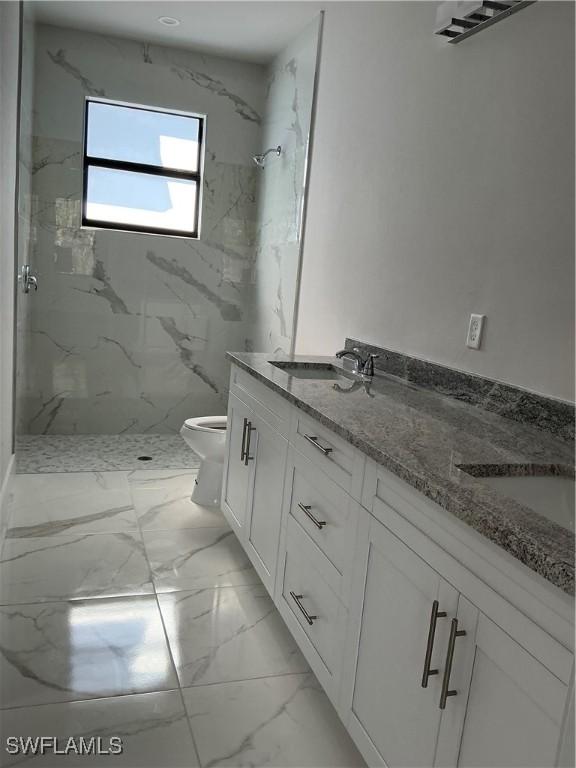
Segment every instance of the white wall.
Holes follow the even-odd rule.
[[[2,535],[7,483],[12,463],[13,356],[14,308],[15,213],[17,131],[19,34],[19,3],[1,2],[0,7],[0,539]]]
[[[570,2],[541,2],[455,46],[433,35],[436,3],[418,2],[354,3],[330,3],[325,17],[296,351],[329,353],[340,347],[347,335],[552,396],[574,400],[574,350],[574,5]],[[471,352],[464,345],[470,312],[487,314],[483,349]]]

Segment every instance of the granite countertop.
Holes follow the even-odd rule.
[[[268,362],[272,360],[330,364],[345,371],[341,361],[333,357],[274,355],[262,353],[227,353],[228,359],[327,427],[436,503],[504,549],[531,569],[569,594],[574,594],[574,534],[483,483],[482,476],[498,474],[574,474],[574,445],[534,427],[522,424],[379,372],[367,387],[357,377],[339,381],[296,378]]]

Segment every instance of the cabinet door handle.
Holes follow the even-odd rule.
[[[452,666],[455,647],[455,641],[457,637],[461,637],[466,635],[466,631],[462,630],[458,630],[458,619],[454,618],[451,622],[451,627],[444,672],[439,708],[443,710],[446,706],[447,697],[457,695],[458,691],[449,689]]]
[[[318,616],[309,614],[304,607],[301,602],[303,595],[297,595],[292,591],[290,591],[290,595],[297,605],[299,609],[304,616],[308,624],[311,626],[318,617]]]
[[[242,443],[241,448],[241,462],[244,462],[245,458],[245,450],[246,434],[247,426],[249,422],[248,418],[245,417],[243,421]]]
[[[328,456],[333,450],[333,448],[324,447],[318,443],[318,436],[311,436],[307,434],[304,434],[304,438],[312,444],[326,456]]]
[[[298,507],[302,510],[318,529],[320,530],[327,524],[326,521],[321,521],[316,518],[311,512],[311,506],[302,504],[303,503],[298,503]]]
[[[423,688],[427,687],[429,677],[439,673],[439,669],[431,669],[430,666],[434,643],[437,619],[442,617],[446,617],[448,613],[439,610],[439,604],[438,600],[434,600],[432,604],[429,627],[423,675],[421,684]]]
[[[251,432],[255,430],[255,427],[252,426],[251,421],[248,420],[246,426],[246,445],[244,455],[244,463],[246,467],[249,461],[254,459],[254,457],[249,455],[250,451],[251,436]]]

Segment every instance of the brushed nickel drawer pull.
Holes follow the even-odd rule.
[[[318,437],[309,435],[304,433],[304,438],[312,444],[326,456],[328,456],[333,450],[333,448],[328,448],[323,446],[318,443]]]
[[[318,616],[309,614],[304,607],[301,602],[303,595],[297,595],[292,591],[290,591],[290,595],[297,605],[299,609],[304,616],[308,624],[311,626],[318,617]]]
[[[462,630],[458,630],[458,619],[454,618],[451,622],[451,627],[446,659],[444,675],[440,700],[439,708],[443,710],[446,706],[447,697],[457,695],[458,691],[449,689],[452,666],[455,647],[455,641],[457,637],[461,637],[466,635],[466,631]]]
[[[248,420],[246,426],[246,434],[247,438],[244,456],[244,462],[245,466],[248,466],[248,462],[254,459],[254,456],[249,456],[250,450],[251,436],[251,432],[255,431],[255,427],[252,426],[251,421]]]
[[[437,619],[448,616],[446,612],[442,612],[438,610],[439,606],[438,600],[434,600],[432,604],[429,627],[423,675],[421,684],[423,688],[427,687],[429,677],[439,673],[439,669],[430,669],[431,657],[432,657]]]
[[[321,521],[317,520],[315,516],[311,512],[311,506],[302,504],[303,503],[298,503],[298,506],[306,515],[319,530],[321,530],[327,524],[326,521]]]
[[[241,462],[244,462],[245,458],[245,449],[246,435],[246,431],[249,420],[245,417],[243,421],[242,441],[241,448]]]

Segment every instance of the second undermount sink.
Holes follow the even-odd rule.
[[[552,475],[522,475],[518,476],[504,476],[482,477],[481,481],[502,494],[532,509],[553,522],[573,532],[575,528],[575,480],[571,477]]]
[[[285,361],[269,361],[271,365],[281,369],[290,376],[301,379],[316,380],[331,380],[336,381],[342,378],[353,379],[353,375],[329,363],[316,363]]]

